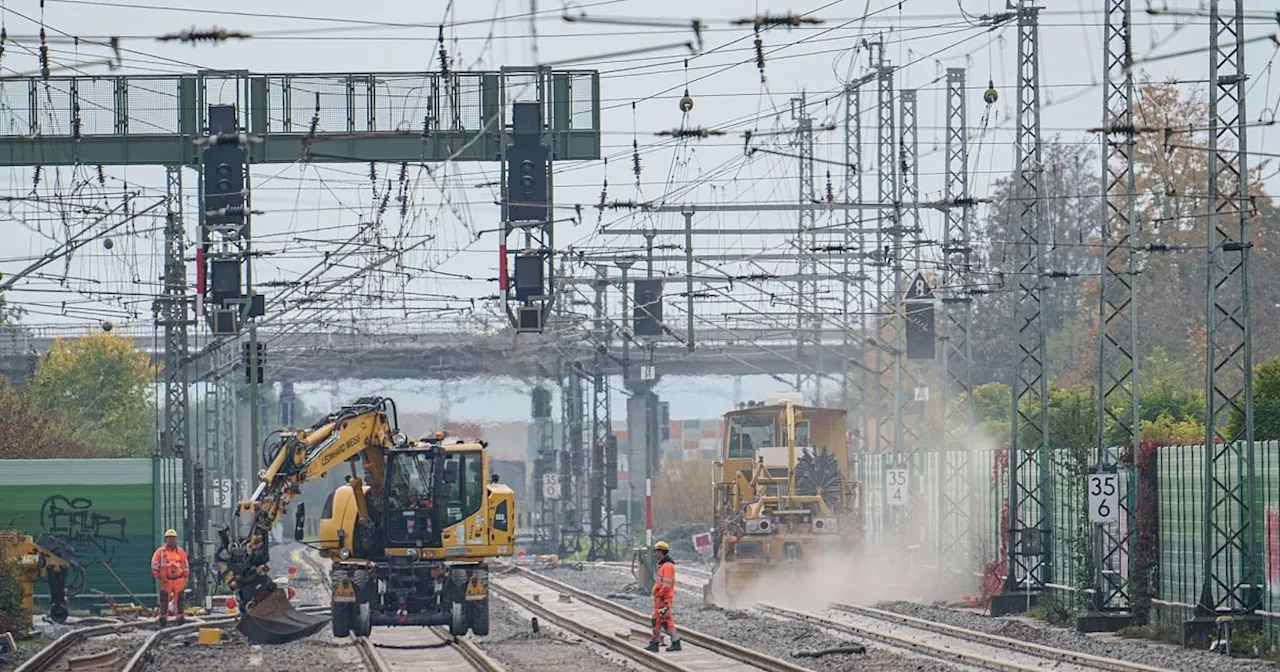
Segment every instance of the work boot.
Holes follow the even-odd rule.
[[[677,652],[682,650],[681,644],[680,640],[677,639],[672,641],[672,642],[666,649],[667,652]]]
[[[651,640],[646,648],[647,651],[654,652],[658,652],[659,650],[660,642],[657,640]]]

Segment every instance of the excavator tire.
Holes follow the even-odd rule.
[[[489,598],[483,599],[467,603],[468,617],[472,634],[479,636],[485,636],[489,634]]]
[[[351,628],[354,609],[354,605],[350,603],[335,603],[331,605],[331,617],[332,633],[335,638],[347,638],[351,633]]]
[[[368,570],[358,570],[352,573],[352,582],[354,586],[357,600],[352,606],[352,629],[357,637],[368,637],[371,633],[372,628],[371,621],[371,613],[370,576]]]

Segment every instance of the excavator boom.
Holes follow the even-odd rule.
[[[373,492],[380,493],[385,483],[383,448],[407,441],[401,434],[393,435],[394,402],[379,396],[360,399],[321,420],[308,430],[281,434],[273,455],[250,499],[238,505],[235,528],[239,530],[242,516],[250,519],[247,531],[241,537],[227,527],[219,531],[220,543],[215,559],[226,566],[219,577],[223,583],[235,591],[244,609],[236,628],[252,641],[263,644],[280,644],[307,637],[319,631],[329,622],[329,618],[305,613],[293,608],[285,594],[268,575],[270,529],[285,515],[289,504],[304,482],[322,477],[332,469],[357,457],[361,457],[363,469]],[[358,502],[358,515],[363,519],[368,515],[362,496]],[[360,486],[360,479],[353,474],[353,483]],[[356,488],[363,495],[363,487]]]

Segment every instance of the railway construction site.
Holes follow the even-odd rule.
[[[1262,0],[756,0],[608,0],[337,3],[331,0],[178,4],[148,0],[5,0],[0,3],[0,484],[0,671],[249,669],[302,670],[1258,670],[1280,667],[1280,222],[1278,14]]]

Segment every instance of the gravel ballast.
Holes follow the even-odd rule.
[[[1247,672],[1280,670],[1280,665],[1260,660],[1234,659],[1215,653],[1184,649],[1178,646],[1152,641],[1122,638],[1114,635],[1086,635],[1075,630],[1049,626],[1023,618],[995,618],[965,611],[922,605],[917,603],[896,601],[877,604],[877,608],[928,620],[1051,647],[1070,650],[1097,656],[1120,659],[1171,670],[1213,670],[1217,672]]]
[[[754,612],[703,606],[700,590],[693,590],[696,581],[681,580],[678,565],[675,616],[677,628],[685,627],[759,651],[815,671],[867,670],[932,672],[957,669],[949,665],[892,651],[871,642],[863,642],[843,637],[808,624],[771,618]],[[634,580],[622,572],[587,566],[583,569],[559,568],[542,570],[547,576],[611,600],[645,614],[652,608],[649,596],[640,594],[634,587]],[[833,654],[818,658],[799,658],[792,655],[794,651],[824,649],[850,645],[854,642],[868,646],[866,654]]]
[[[592,671],[620,671],[637,669],[634,665],[614,658],[615,654],[608,654],[575,636],[540,621],[539,633],[533,633],[529,614],[491,595],[490,612],[490,634],[484,637],[472,637],[480,648],[512,672],[561,672],[565,670]]]

